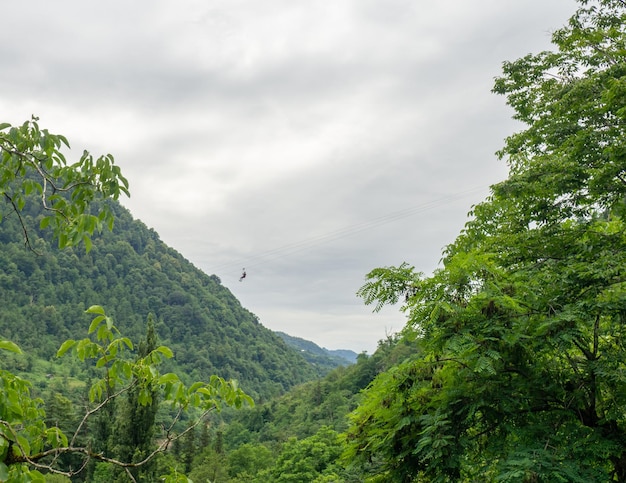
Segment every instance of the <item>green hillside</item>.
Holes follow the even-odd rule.
[[[403,361],[409,359],[419,353],[419,347],[398,336],[392,336],[379,341],[376,351],[371,355],[359,354],[354,364],[339,366],[322,378],[299,385],[283,395],[251,408],[233,412],[225,439],[226,445],[234,448],[241,443],[276,442],[284,441],[291,437],[304,438],[312,436],[323,426],[328,426],[337,431],[346,431],[348,422],[347,413],[357,407],[361,392],[373,381],[376,376]]]
[[[325,369],[332,369],[336,367],[355,363],[357,359],[358,354],[350,350],[329,350],[321,347],[313,342],[297,337],[292,336],[283,332],[275,332],[287,345],[296,349],[311,363]]]
[[[205,274],[160,240],[157,233],[132,217],[129,212],[118,204],[112,206],[116,217],[114,231],[94,238],[92,250],[88,253],[82,248],[59,250],[48,241],[50,237],[38,232],[39,213],[35,204],[26,206],[24,218],[35,252],[25,247],[22,228],[16,216],[7,215],[0,225],[0,304],[0,334],[34,355],[47,359],[52,357],[64,339],[85,333],[90,318],[83,313],[91,304],[100,304],[112,315],[121,331],[133,340],[140,340],[144,335],[148,313],[154,313],[159,340],[175,351],[174,365],[189,378],[203,380],[216,373],[225,378],[237,379],[245,390],[256,398],[267,398],[281,393],[295,385],[322,375],[330,369],[308,363],[298,351],[286,345],[282,339],[261,324],[256,316],[244,308],[217,277]]]

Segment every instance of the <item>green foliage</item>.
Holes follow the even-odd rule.
[[[100,205],[99,211],[94,214],[90,211],[94,201],[100,199],[116,199],[122,194],[128,195],[128,184],[110,154],[96,159],[86,151],[77,162],[69,164],[61,150],[70,146],[65,136],[51,134],[48,130],[39,128],[36,117],[16,127],[6,123],[0,124],[0,193],[8,203],[10,210],[20,217],[30,195],[38,196],[45,213],[40,222],[40,228],[51,227],[61,247],[72,246],[84,241],[88,251],[91,245],[91,235],[106,225],[112,230],[113,215],[107,204]],[[26,242],[30,243],[29,235],[22,222]],[[4,215],[0,212],[0,221]]]
[[[235,412],[225,411],[221,420],[210,420],[214,428],[210,436],[204,436],[205,443],[199,443],[191,450],[183,443],[175,446],[172,452],[177,454],[177,465],[183,469],[189,450],[196,455],[191,464],[189,475],[192,479],[234,483],[275,481],[284,471],[290,458],[305,458],[301,468],[291,470],[284,478],[290,478],[294,481],[325,481],[357,483],[363,481],[362,471],[355,469],[345,469],[339,459],[344,443],[341,438],[328,438],[328,434],[337,435],[348,427],[347,414],[359,404],[360,391],[368,385],[376,375],[417,352],[414,345],[391,337],[380,342],[377,350],[371,357],[360,353],[356,364],[335,369],[322,379],[299,385],[280,397],[267,401],[254,407]],[[305,455],[311,446],[316,449]],[[316,459],[321,466],[315,467]]]
[[[187,432],[183,437],[174,440],[170,451],[156,463],[159,468],[173,467],[187,474],[192,480],[231,483],[278,481],[290,458],[303,458],[302,467],[285,476],[300,481],[307,481],[356,483],[364,480],[359,470],[345,468],[339,459],[344,443],[339,433],[347,428],[347,414],[358,405],[360,391],[369,384],[376,375],[415,353],[415,346],[392,337],[380,342],[377,351],[371,356],[360,354],[356,364],[335,369],[322,379],[302,384],[279,397],[239,411],[224,411],[207,419],[198,431]]]
[[[491,198],[473,209],[474,218],[444,253],[444,266],[429,277],[417,277],[406,267],[373,270],[360,294],[377,309],[386,303],[396,303],[403,295],[410,322],[403,333],[408,340],[419,340],[423,352],[380,375],[366,391],[362,403],[353,414],[345,459],[383,481],[626,481],[626,333],[626,272],[626,150],[624,146],[626,119],[626,48],[626,8],[621,1],[584,2],[568,24],[552,36],[558,51],[531,55],[504,65],[504,76],[496,81],[495,91],[505,95],[526,129],[508,138],[500,154],[510,164],[510,178],[492,188]]]
[[[46,474],[45,477],[45,483],[71,483],[70,479],[63,475],[53,474]]]
[[[146,385],[145,390],[140,389],[139,385],[134,385],[127,393],[127,397],[119,401],[116,410],[116,420],[111,432],[112,440],[109,445],[116,459],[124,459],[128,455],[132,455],[131,462],[136,463],[141,462],[151,453],[154,439],[155,421],[159,405],[159,391],[151,383]],[[146,337],[139,345],[137,356],[138,359],[146,357],[152,352],[160,349],[159,353],[170,359],[173,355],[170,349],[158,345],[154,327],[154,317],[150,314],[147,321]],[[156,460],[152,460],[131,471],[135,479],[139,481],[155,481]]]
[[[224,414],[224,419],[228,423],[224,433],[225,445],[228,450],[232,450],[245,443],[262,443],[272,445],[280,445],[290,438],[303,439],[311,436],[325,426],[339,432],[347,430],[348,424],[347,414],[359,405],[360,393],[380,373],[417,351],[414,345],[390,337],[386,340],[379,342],[378,348],[373,355],[359,354],[356,363],[346,367],[338,367],[321,379],[305,383],[295,387],[284,395],[258,404],[253,408]]]
[[[406,263],[402,263],[399,267],[391,267],[377,268],[371,271],[368,275],[369,283],[363,286],[357,291],[357,295],[363,298],[366,304],[370,304],[375,303],[374,311],[379,312],[385,304],[393,305],[399,302],[402,297],[406,299],[416,290],[416,286],[419,281],[420,273],[414,272],[414,267],[410,266]]]
[[[1,375],[3,386],[0,403],[0,440],[2,444],[2,471],[8,472],[9,478],[40,475],[31,468],[42,468],[69,476],[75,473],[72,469],[58,467],[59,457],[68,454],[77,454],[84,460],[77,468],[83,468],[90,459],[111,463],[128,469],[143,465],[158,453],[164,451],[170,442],[177,437],[172,431],[181,414],[197,408],[203,415],[226,404],[237,408],[253,404],[252,399],[241,390],[234,381],[228,381],[213,375],[208,383],[198,382],[186,387],[174,373],[163,374],[157,369],[164,357],[171,357],[171,350],[164,346],[155,347],[133,361],[124,354],[133,347],[131,342],[120,334],[113,322],[100,306],[92,306],[86,312],[95,315],[88,329],[89,337],[78,341],[70,340],[63,344],[57,353],[59,357],[71,352],[75,357],[84,362],[91,361],[104,374],[89,387],[89,400],[92,406],[86,413],[70,438],[57,426],[47,426],[41,400],[30,398],[29,384],[4,370]],[[149,452],[145,451],[143,459],[134,462],[101,453],[94,453],[89,446],[78,446],[77,438],[89,420],[106,406],[125,393],[136,393],[138,406],[150,405],[157,391],[161,399],[176,411],[177,416],[158,438],[161,442]]]
[[[255,445],[248,443],[240,446],[229,453],[227,463],[229,475],[238,480],[242,480],[256,478],[258,474],[271,467],[274,461],[274,456],[269,448],[263,445]]]
[[[336,465],[342,450],[342,446],[338,433],[327,427],[322,427],[316,434],[303,440],[291,439],[285,444],[274,466],[268,475],[268,480],[280,483],[306,483],[318,481],[327,481],[323,477],[337,478],[337,472],[342,471]]]

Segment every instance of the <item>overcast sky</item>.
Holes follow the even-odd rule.
[[[371,268],[408,262],[427,274],[437,267],[443,246],[453,241],[467,219],[467,212],[487,195],[490,185],[506,177],[506,166],[493,154],[516,128],[504,99],[489,92],[502,62],[550,48],[550,33],[564,24],[576,8],[575,0],[326,0],[137,0],[133,1],[31,0],[4,3],[0,33],[0,122],[21,123],[36,114],[41,126],[68,137],[77,159],[85,148],[95,155],[112,153],[130,182],[131,198],[122,201],[134,216],[157,231],[163,240],[204,271],[216,275],[266,327],[311,340],[326,348],[373,352],[379,340],[402,328],[405,318],[393,307],[374,315],[355,295]],[[244,266],[248,276],[242,283],[238,279]]]

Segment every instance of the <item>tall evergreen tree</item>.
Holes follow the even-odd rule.
[[[196,442],[195,428],[188,431],[183,437],[182,452],[182,458],[185,470],[187,473],[191,470],[193,461],[197,453]]]
[[[127,398],[120,405],[116,420],[116,428],[111,436],[114,453],[120,460],[126,460],[132,455],[131,462],[136,463],[140,462],[146,458],[154,448],[154,426],[158,405],[158,394],[154,388],[147,388],[148,394],[137,385],[129,390]],[[139,343],[137,358],[142,359],[146,357],[159,346],[155,330],[154,314],[149,314],[147,320],[146,337]],[[155,482],[155,459],[147,463],[131,470],[136,481]],[[149,398],[148,404],[141,404],[140,398]]]

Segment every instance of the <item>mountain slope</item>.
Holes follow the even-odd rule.
[[[205,274],[160,240],[157,233],[131,217],[130,213],[118,204],[114,204],[116,219],[114,231],[94,238],[92,250],[87,254],[82,247],[60,251],[48,242],[49,234],[37,230],[39,214],[34,206],[26,206],[24,219],[37,254],[26,249],[20,222],[13,216],[4,217],[0,226],[0,334],[41,357],[51,358],[64,339],[85,337],[89,319],[83,311],[92,304],[103,305],[122,332],[133,340],[140,340],[144,334],[146,318],[150,312],[155,314],[160,342],[171,346],[175,353],[175,361],[170,363],[192,379],[203,380],[216,373],[226,378],[237,378],[245,390],[257,397],[266,398],[281,393],[294,385],[319,377],[325,371],[310,364],[294,349],[286,345],[281,338],[260,324],[256,316],[244,308],[228,289],[222,285],[218,277]]]
[[[330,350],[321,347],[313,342],[278,331],[275,333],[288,345],[300,351],[303,356],[310,362],[331,369],[343,365],[352,364],[356,362],[358,354],[350,350]]]

